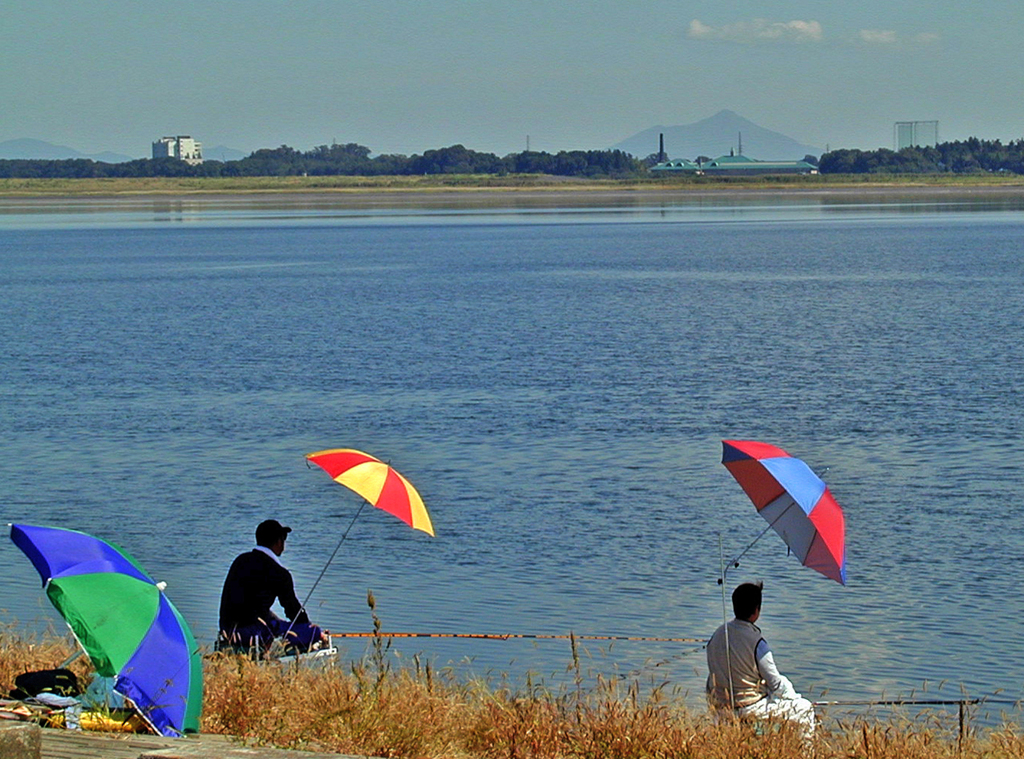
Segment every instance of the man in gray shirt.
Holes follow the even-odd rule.
[[[709,674],[706,687],[707,698],[713,710],[730,710],[740,717],[760,719],[778,718],[793,721],[807,740],[814,735],[815,719],[813,705],[796,692],[790,680],[779,673],[770,648],[755,623],[760,617],[762,598],[762,584],[743,583],[733,591],[732,600],[735,618],[719,627],[709,641],[706,649]]]

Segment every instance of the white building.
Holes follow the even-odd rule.
[[[186,135],[180,135],[173,137],[162,137],[159,141],[152,143],[152,155],[154,159],[167,157],[180,159],[191,165],[201,164],[203,160],[201,143]]]

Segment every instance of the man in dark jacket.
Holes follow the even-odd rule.
[[[253,550],[239,555],[231,565],[223,587],[220,609],[220,641],[227,646],[266,649],[275,638],[282,638],[287,646],[304,653],[327,639],[321,628],[311,624],[295,593],[291,573],[279,562],[290,528],[283,526],[275,520],[266,520],[257,527],[255,535],[257,545]],[[275,601],[279,602],[287,617],[287,621],[279,618],[271,609]]]

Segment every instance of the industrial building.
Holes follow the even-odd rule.
[[[793,161],[765,161],[757,160],[741,155],[728,155],[700,163],[682,159],[678,159],[663,161],[651,167],[650,171],[664,174],[683,173],[707,176],[746,176],[792,174],[818,174],[817,167],[803,160]]]
[[[177,158],[191,165],[197,165],[203,163],[201,143],[186,135],[164,137],[152,144],[152,155],[153,159],[162,158]]]

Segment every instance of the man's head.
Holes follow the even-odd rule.
[[[738,586],[732,593],[732,602],[735,615],[737,619],[752,621],[752,618],[759,614],[762,602],[762,593],[763,583],[745,583]]]
[[[278,555],[282,554],[284,547],[284,542],[291,528],[282,525],[277,521],[272,519],[261,522],[257,527],[255,532],[256,544],[271,549]]]

